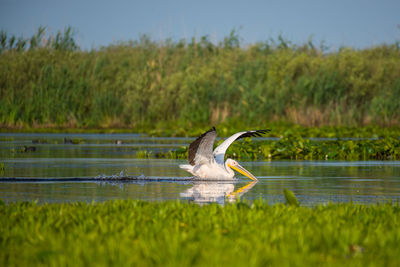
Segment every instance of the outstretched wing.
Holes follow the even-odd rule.
[[[213,153],[215,158],[216,162],[220,164],[224,164],[224,161],[225,153],[229,146],[235,141],[242,138],[249,137],[258,137],[270,131],[270,129],[266,129],[264,130],[258,130],[242,132],[239,132],[226,139],[223,143],[216,147]]]
[[[190,144],[189,149],[189,163],[192,165],[207,163],[213,160],[214,160],[213,151],[213,145],[215,141],[217,135],[215,127],[212,127],[211,129],[204,133],[200,136],[193,142]]]

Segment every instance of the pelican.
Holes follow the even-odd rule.
[[[258,179],[234,160],[229,158],[224,162],[225,153],[229,146],[235,141],[242,138],[260,136],[270,131],[271,130],[260,130],[239,132],[229,137],[221,144],[213,150],[213,145],[215,141],[217,134],[215,127],[213,127],[201,135],[189,145],[189,152],[188,159],[190,164],[179,165],[179,167],[194,175],[198,180],[234,180],[235,175],[234,170],[242,174],[255,181],[259,180]]]

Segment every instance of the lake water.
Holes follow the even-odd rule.
[[[153,201],[174,200],[181,199],[198,203],[217,202],[221,204],[242,197],[251,200],[262,198],[270,203],[284,202],[283,192],[285,188],[292,190],[304,205],[332,202],[350,202],[373,203],[391,200],[400,201],[400,161],[250,161],[239,162],[259,179],[258,183],[253,183],[239,174],[237,182],[204,183],[184,180],[190,176],[178,167],[185,160],[155,159],[138,159],[134,157],[139,150],[166,151],[188,145],[194,138],[159,138],[145,137],[134,134],[18,134],[0,133],[0,163],[4,170],[0,170],[0,197],[4,202],[36,200],[40,202],[89,201],[102,201],[110,199],[139,199]],[[121,177],[141,177],[139,180],[120,180]]]

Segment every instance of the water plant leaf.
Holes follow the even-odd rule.
[[[285,189],[283,190],[286,202],[287,205],[299,207],[300,205],[298,200],[294,193],[291,190]]]

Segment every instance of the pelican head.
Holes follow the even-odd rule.
[[[236,161],[230,158],[226,160],[226,166],[232,169],[237,171],[238,172],[255,181],[258,181],[258,179],[252,174],[243,167]]]

